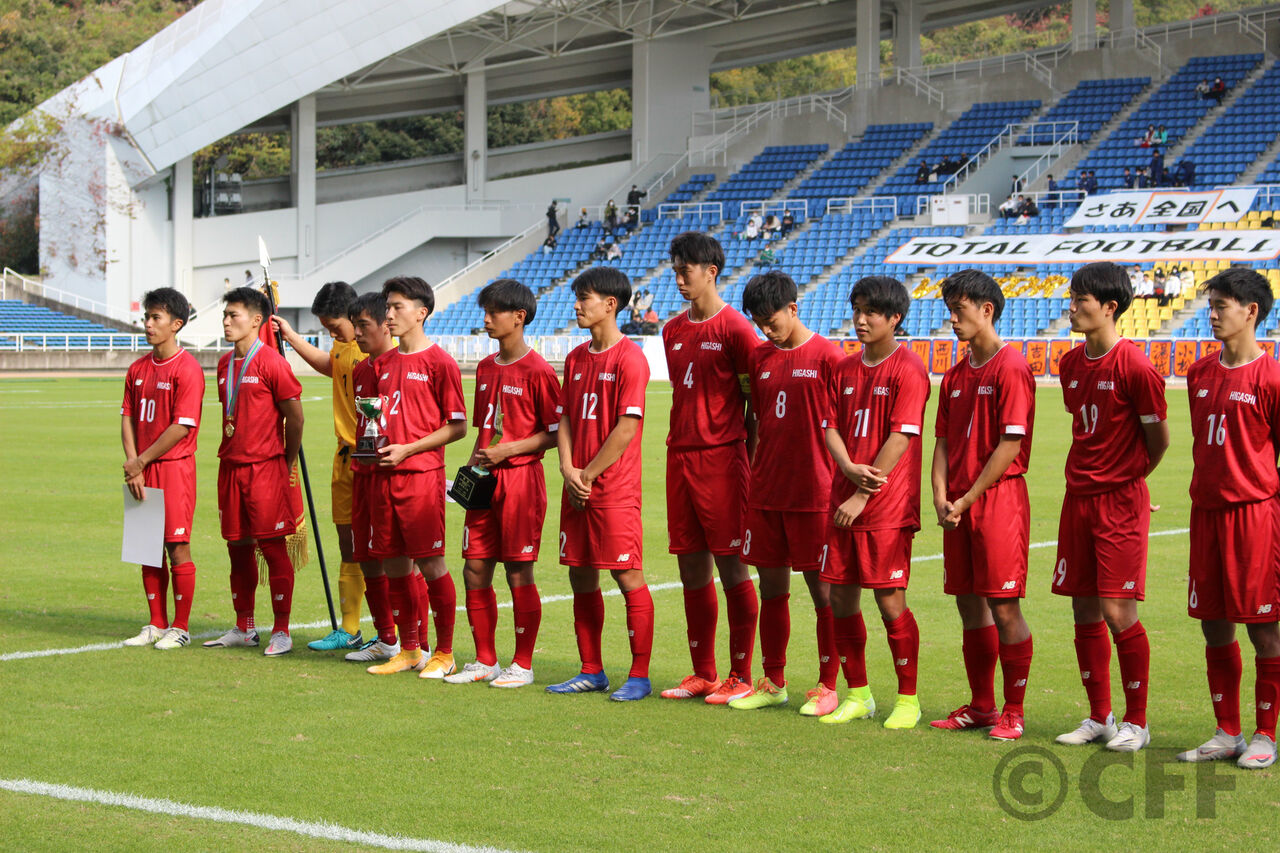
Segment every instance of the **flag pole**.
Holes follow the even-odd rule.
[[[299,444],[298,466],[301,472],[305,496],[308,508],[324,591],[332,630],[336,631],[338,627],[320,533],[304,450]],[[277,306],[269,275],[270,259],[263,238],[259,235],[258,240],[260,264],[263,270],[264,286],[271,315],[277,314]],[[276,346],[281,356],[285,355],[283,336],[275,333]]]

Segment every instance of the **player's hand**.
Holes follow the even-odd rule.
[[[129,480],[141,476],[146,466],[137,456],[127,459],[123,466],[124,479]]]
[[[952,518],[955,508],[952,502],[943,500],[942,502],[935,502],[935,509],[938,519],[939,526],[945,529],[955,529],[958,525],[958,515],[953,521]]]
[[[841,528],[849,528],[853,522],[859,517],[865,508],[869,495],[864,492],[858,492],[842,503],[836,510],[834,516],[835,524]]]
[[[138,475],[126,478],[126,483],[132,495],[136,500],[141,501],[145,500],[144,480],[140,472]]]
[[[296,334],[294,330],[288,322],[288,321],[278,314],[272,314],[269,319],[277,331],[287,338]]]
[[[871,465],[859,464],[852,464],[844,475],[861,489],[874,494],[887,482],[887,477],[881,475],[881,470]]]
[[[584,478],[581,470],[571,467],[564,467],[561,472],[565,483],[565,488],[571,503],[577,509],[583,509],[590,495],[591,486]]]
[[[476,450],[474,456],[479,461],[475,464],[480,464],[487,468],[492,468],[506,459],[510,457],[509,444],[500,444],[490,447],[483,447]]]
[[[386,468],[392,468],[397,466],[409,456],[408,450],[408,446],[403,444],[389,444],[379,450],[381,457],[379,463],[379,467]]]
[[[953,502],[949,502],[950,510],[943,520],[945,529],[955,529],[959,524],[961,517],[966,510],[972,505],[973,501],[966,496],[963,496]]]
[[[1161,506],[1154,503],[1155,502],[1150,502],[1150,512],[1154,513],[1160,511]]]

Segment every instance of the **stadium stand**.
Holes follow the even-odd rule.
[[[1272,145],[1280,134],[1280,122],[1265,120],[1280,113],[1280,63],[1275,63],[1198,138],[1179,159],[1188,159],[1195,164],[1195,185],[1206,186],[1231,184],[1253,164],[1263,152]]]
[[[860,139],[847,144],[790,193],[790,198],[807,200],[809,216],[821,216],[825,213],[828,198],[855,197],[896,160],[904,154],[932,129],[932,123],[900,124],[870,125]]]
[[[42,335],[46,347],[81,349],[107,346],[111,340],[129,338],[116,330],[78,317],[72,316],[41,306],[33,305],[17,300],[0,300],[0,348],[12,349],[17,346],[16,338],[1,336],[10,335]]]
[[[1081,144],[1087,143],[1096,133],[1151,83],[1150,77],[1091,80],[1084,80],[1050,108],[1030,131],[1020,136],[1016,143],[1021,145],[1050,144],[1054,141],[1055,135],[1050,122],[1077,122],[1077,135]]]
[[[760,200],[770,198],[829,149],[825,143],[810,145],[774,146],[767,147],[742,168],[706,196],[706,201],[723,203],[725,218],[736,218],[742,214],[740,202]]]

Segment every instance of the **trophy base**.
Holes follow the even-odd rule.
[[[448,494],[459,505],[468,510],[481,510],[490,508],[497,478],[494,473],[481,469],[479,473],[473,466],[463,466],[458,470]]]
[[[357,444],[351,455],[351,459],[365,462],[375,462],[381,459],[380,449],[389,444],[389,439],[384,435],[376,436],[362,436],[357,439]]]

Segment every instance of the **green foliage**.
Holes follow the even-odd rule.
[[[0,213],[0,268],[8,267],[20,272],[33,275],[37,273],[39,268],[38,250],[39,246],[39,235],[37,226],[38,212],[38,193],[33,189],[22,193],[15,199],[11,199]]]
[[[463,119],[461,111],[376,122],[363,122],[317,129],[317,165],[321,170],[413,159],[461,152],[463,145]]]
[[[589,134],[629,129],[632,119],[630,91],[625,88],[492,106],[488,113],[488,148],[500,148],[549,140],[566,139]]]
[[[290,172],[291,153],[288,135],[284,133],[250,133],[228,136],[196,152],[193,158],[194,182],[200,184],[207,170],[216,166],[220,171],[230,173],[238,172],[247,179],[254,179],[286,175]],[[219,165],[217,161],[226,156],[226,165]]]

